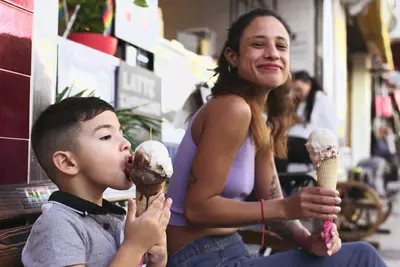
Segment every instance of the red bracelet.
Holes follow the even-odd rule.
[[[261,207],[262,223],[262,235],[261,246],[263,249],[264,245],[264,241],[265,229],[265,224],[264,209],[264,199],[261,199]]]

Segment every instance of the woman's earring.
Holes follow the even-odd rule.
[[[228,71],[231,72],[231,67],[232,66],[228,65]]]

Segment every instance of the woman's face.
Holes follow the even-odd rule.
[[[229,51],[225,55],[232,67],[236,67],[240,77],[248,81],[252,84],[260,88],[273,89],[285,83],[288,78],[289,64],[289,52],[290,38],[288,33],[283,24],[277,18],[270,16],[256,17],[245,29],[240,40],[239,54]]]
[[[311,83],[308,81],[307,81],[298,80],[294,81],[294,93],[297,99],[298,99],[301,101],[305,101],[311,89]]]

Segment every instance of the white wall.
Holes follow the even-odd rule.
[[[313,76],[315,72],[314,70],[315,66],[315,21],[316,13],[314,0],[279,0],[277,3],[277,11],[287,22],[296,35],[296,39],[291,42],[291,71],[306,70]]]
[[[217,33],[217,51],[220,51],[221,47],[222,47],[226,37],[226,33],[229,26],[229,0],[200,0],[202,1],[194,0],[159,0],[159,6],[162,8],[164,24],[164,33],[166,39],[176,39],[176,35],[178,31],[182,31],[189,28],[207,27],[213,30]]]
[[[323,49],[323,87],[328,96],[332,97],[334,93],[334,46],[332,45],[334,41],[333,26],[333,8],[331,0],[324,0],[323,3]]]
[[[34,9],[33,26],[32,53],[32,72],[30,90],[30,125],[32,126],[34,121],[38,118],[41,112],[51,104],[55,98],[57,60],[58,14],[58,1],[53,0],[47,1],[35,1]],[[28,183],[47,180],[47,176],[40,166],[33,152],[31,144],[29,146]]]
[[[351,94],[351,136],[352,158],[353,162],[356,163],[365,158],[369,157],[370,153],[371,135],[370,137],[371,129],[371,115],[369,111],[371,110],[371,92],[372,88],[371,79],[371,75],[369,71],[370,64],[368,55],[364,54],[359,54],[352,56],[351,60],[353,65],[353,70],[351,82],[352,91]]]
[[[395,39],[396,41],[400,41],[400,3],[397,3],[394,11],[394,15],[395,15],[397,19],[397,23],[396,26],[392,32],[390,32],[390,35],[391,39]]]
[[[207,27],[213,30],[217,33],[217,51],[220,51],[226,38],[227,29],[229,28],[229,0],[159,0],[159,5],[162,9],[165,29],[165,38],[170,39],[176,38],[176,32],[189,28],[200,27]],[[315,49],[315,11],[314,0],[280,0],[275,2],[277,3],[277,10],[297,35],[297,39],[291,43],[291,64],[292,70],[306,70],[314,76]],[[272,8],[272,0],[263,0],[268,7]],[[244,12],[242,7],[240,13]]]
[[[333,28],[333,41],[331,44],[333,48],[333,84],[332,97],[334,101],[336,109],[336,113],[339,119],[339,128],[338,133],[344,143],[346,131],[346,124],[348,111],[347,98],[347,51],[346,28],[346,19],[344,7],[341,5],[340,0],[332,0]]]

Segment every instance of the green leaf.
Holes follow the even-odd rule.
[[[134,0],[134,4],[140,7],[146,8],[149,7],[149,6],[146,0]]]
[[[90,97],[94,97],[95,95],[95,89],[93,90],[90,92],[89,92],[88,96]]]
[[[88,89],[84,89],[86,90],[83,90],[80,92],[74,95],[73,97],[82,97],[84,94]]]
[[[66,94],[70,89],[70,87],[65,87],[63,91],[60,93],[56,95],[56,102],[58,102],[62,100]]]

